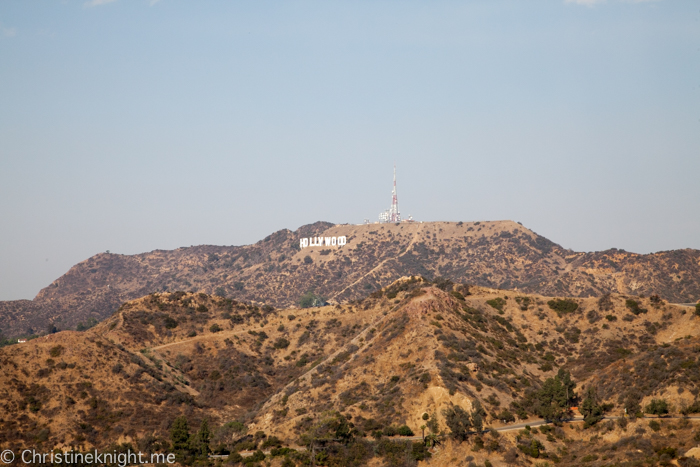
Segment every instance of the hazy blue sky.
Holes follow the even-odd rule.
[[[700,5],[697,0],[633,1],[259,1],[4,1],[0,3],[0,299],[30,298],[80,260],[105,250],[128,254],[200,244],[248,244],[274,231],[320,220],[359,223],[389,207],[393,162],[398,164],[400,209],[418,220],[515,220],[565,247],[585,251],[616,247],[639,253],[700,246]]]

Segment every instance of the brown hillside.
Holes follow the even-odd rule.
[[[85,323],[91,317],[99,321],[110,315],[122,303],[154,292],[184,290],[219,294],[239,300],[265,302],[278,307],[293,306],[302,294],[310,290],[341,303],[361,297],[404,276],[421,275],[431,278],[441,276],[457,281],[495,288],[517,289],[523,292],[584,297],[598,296],[607,292],[641,295],[659,294],[662,298],[675,302],[695,302],[700,296],[700,251],[680,250],[643,255],[616,250],[592,253],[579,253],[564,249],[518,224],[510,221],[492,222],[456,223],[443,222],[359,225],[334,225],[322,222],[302,227],[295,232],[280,230],[253,245],[237,247],[201,246],[168,251],[160,250],[132,256],[102,253],[80,263],[39,293],[33,301],[3,302],[0,306],[0,321],[6,337],[41,332],[51,323],[62,329],[74,328],[79,321]],[[299,250],[299,239],[305,237],[346,235],[349,243],[343,247],[315,247]]]
[[[436,431],[450,433],[443,410],[457,406],[471,411],[477,400],[486,410],[485,424],[498,428],[504,409],[516,413],[530,393],[563,368],[571,372],[580,395],[586,386],[596,386],[602,401],[613,403],[610,413],[619,414],[631,401],[641,406],[660,396],[670,401],[674,413],[696,401],[700,368],[696,356],[700,343],[700,321],[691,308],[671,305],[657,297],[636,299],[621,295],[567,299],[473,286],[454,286],[448,281],[427,282],[417,277],[402,279],[363,300],[344,305],[283,310],[197,293],[155,293],[124,304],[116,314],[86,332],[66,331],[0,349],[2,405],[0,440],[1,446],[65,447],[71,445],[104,447],[124,441],[147,450],[167,450],[168,431],[175,416],[186,415],[194,427],[206,416],[213,430],[212,446],[234,447],[246,429],[231,430],[225,422],[242,421],[250,434],[262,431],[292,447],[327,414],[336,411],[350,418],[362,435],[405,424],[417,434],[425,423]],[[499,466],[520,452],[517,465],[531,465],[517,446],[536,438],[544,450],[569,466],[587,453],[591,432],[578,428],[571,431],[512,433],[486,439],[487,448],[479,448],[474,439],[466,444],[448,442],[435,452],[429,465],[455,465],[454,456],[487,459]],[[595,444],[610,451],[608,459],[651,459],[669,438],[648,429],[646,422],[635,422],[626,428],[601,423],[596,429]],[[673,445],[688,450],[693,444],[692,424],[683,428],[666,423],[661,430],[674,430]]]
[[[468,410],[476,399],[487,409],[488,420],[498,424],[498,414],[562,367],[572,372],[580,385],[600,385],[601,395],[620,407],[630,383],[622,386],[592,377],[603,368],[610,367],[613,375],[618,363],[630,358],[641,359],[662,347],[669,356],[698,344],[700,321],[689,309],[647,300],[637,302],[644,312],[634,315],[622,296],[576,299],[576,312],[559,314],[548,306],[549,298],[476,287],[463,300],[435,287],[423,288],[419,281],[389,301],[395,285],[367,300],[364,306],[376,307],[377,322],[268,401],[255,420],[254,428],[275,431],[288,438],[298,436],[311,422],[309,415],[334,410],[349,414],[364,427],[407,424],[415,432],[419,431],[422,413],[435,414],[444,428],[441,412],[448,405],[459,405]],[[684,380],[682,375],[668,375],[651,383],[644,378],[635,380],[647,389],[643,396],[660,395]],[[502,299],[500,310],[487,302]],[[273,416],[286,408],[286,418]],[[680,368],[680,362],[673,364],[674,371]],[[680,332],[685,337],[677,345]]]
[[[214,422],[244,419],[254,415],[257,406],[316,362],[343,345],[373,318],[370,311],[335,307],[280,311],[202,294],[152,294],[127,303],[109,319],[86,332],[64,331],[0,349],[2,400],[3,415],[0,419],[0,446],[33,446],[39,443],[52,446],[95,446],[103,448],[114,442],[132,442],[153,436],[155,440],[167,440],[168,429],[176,416],[184,414],[197,422],[206,416]]]
[[[167,421],[175,414],[192,414],[193,391],[180,383],[183,379],[177,370],[165,364],[155,365],[148,359],[90,333],[66,331],[1,349],[0,398],[0,444],[7,447],[31,446],[48,447],[87,446],[103,446],[133,437],[167,429]]]

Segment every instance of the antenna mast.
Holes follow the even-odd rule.
[[[390,212],[390,222],[400,222],[400,215],[398,207],[398,203],[396,185],[396,167],[394,164],[393,190],[392,188],[392,202]]]
[[[398,207],[398,202],[396,186],[396,167],[394,164],[394,174],[392,194],[392,201],[390,209],[380,213],[379,218],[380,222],[388,223],[390,222],[394,223],[402,221],[401,219]]]

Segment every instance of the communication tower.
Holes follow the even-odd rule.
[[[380,213],[379,218],[380,222],[393,223],[401,221],[400,212],[399,212],[397,195],[396,184],[396,167],[394,164],[393,190],[392,188],[392,201],[390,209]]]

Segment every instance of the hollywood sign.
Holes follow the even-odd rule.
[[[346,244],[347,240],[346,236],[341,236],[337,237],[320,237],[300,238],[300,248],[312,247],[331,246],[342,246]]]

